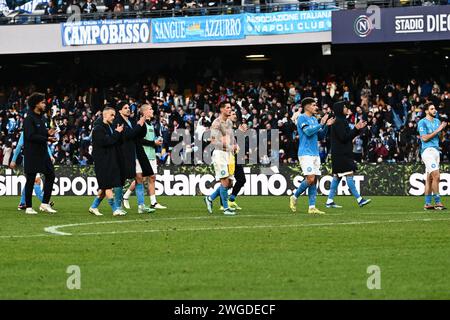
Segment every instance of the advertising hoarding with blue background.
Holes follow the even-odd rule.
[[[332,15],[332,42],[337,44],[342,43],[363,43],[386,42],[419,41],[446,40],[450,40],[450,6],[438,6],[394,8],[386,8],[371,12],[366,12],[366,10],[350,10],[334,11]]]
[[[63,23],[61,25],[61,33],[63,46],[84,45],[118,44],[143,43],[150,42],[150,19],[118,19],[116,20],[93,20]]]
[[[317,10],[313,11],[294,11],[254,14],[246,14],[211,16],[146,19],[91,20],[61,24],[61,35],[63,46],[145,43],[165,43],[224,40],[236,40],[243,39],[247,36],[255,36],[288,34],[322,32],[331,30],[331,16],[332,10]]]
[[[227,15],[225,16],[211,16],[191,17],[169,18],[152,19],[152,43],[177,42],[204,41],[242,39],[245,38],[244,29],[244,15]]]
[[[332,10],[313,10],[311,11],[292,11],[257,14],[245,14],[246,27],[245,31],[246,35],[260,35],[283,34],[329,31],[331,30],[331,22]]]

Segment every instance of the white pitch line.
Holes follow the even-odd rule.
[[[360,221],[338,222],[303,224],[277,225],[260,225],[238,226],[207,227],[189,228],[158,229],[142,230],[129,230],[119,231],[97,232],[79,233],[73,235],[84,236],[89,235],[122,234],[135,233],[154,233],[163,232],[186,231],[205,231],[222,230],[245,229],[277,228],[287,228],[310,227],[320,227],[348,225],[380,224],[398,223],[415,222],[447,221],[449,222],[450,218],[439,218],[435,219],[429,218],[420,218],[418,219],[385,220],[375,221]],[[56,231],[58,235],[72,235],[74,234],[61,232],[53,228],[52,231]],[[108,223],[120,223],[123,221],[111,221]],[[47,227],[45,231],[50,232]],[[85,225],[83,224],[78,224],[78,226]],[[92,225],[96,223],[88,223]],[[144,221],[143,219],[138,221]]]
[[[52,234],[59,235],[70,235],[72,234],[59,231],[57,230],[62,228],[82,226],[91,225],[105,224],[126,223],[137,222],[160,221],[185,220],[197,220],[212,219],[223,218],[228,219],[232,218],[253,217],[295,217],[295,215],[284,216],[276,215],[239,215],[231,217],[223,216],[224,215],[218,216],[209,215],[209,216],[182,217],[160,218],[143,219],[123,220],[115,220],[95,222],[81,223],[69,224],[63,225],[51,226],[44,228],[44,231]]]
[[[48,234],[36,234],[34,235],[2,235],[1,234],[0,239],[6,239],[21,238],[25,238],[42,237],[48,237],[52,235]]]
[[[82,223],[69,224],[63,225],[51,226],[44,228],[44,231],[56,235],[73,235],[70,233],[64,232],[57,230],[63,228],[74,227],[90,225],[105,224],[120,223],[125,223],[145,221],[156,221],[179,220],[199,220],[219,218],[223,218],[228,219],[232,218],[255,217],[263,217],[261,218],[270,217],[290,218],[298,216],[295,214],[290,214],[286,215],[239,215],[231,217],[222,216],[215,216],[211,215],[207,216],[187,217],[155,218],[157,219],[144,219],[122,220],[116,220],[96,222]],[[344,215],[344,213],[336,213],[332,214],[327,214],[327,216],[336,215]],[[409,214],[413,212],[401,212],[399,213],[392,213],[395,214]]]
[[[232,218],[258,217],[260,218],[271,217],[288,218],[297,217],[297,214],[293,214],[281,215],[240,215],[229,217],[223,215],[217,216],[211,215],[207,216],[185,217],[158,218],[146,219],[120,220],[115,220],[95,222],[70,224],[51,226],[44,228],[44,231],[56,235],[73,235],[70,233],[64,232],[57,230],[63,228],[91,225],[106,224],[123,223],[156,221],[181,220],[199,220],[219,218],[229,219]],[[419,212],[401,212],[391,213],[393,215],[403,214],[407,214],[424,213],[421,211]],[[345,213],[333,213],[331,214],[327,214],[327,216],[344,215]],[[362,213],[365,215],[378,214],[376,213]],[[383,213],[382,215],[389,215],[390,213]],[[303,215],[306,217],[307,215]]]

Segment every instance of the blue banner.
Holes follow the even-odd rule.
[[[152,19],[152,43],[179,42],[204,41],[242,39],[245,37],[244,30],[244,15],[227,15],[225,16],[185,17]]]
[[[116,20],[106,20],[84,21],[69,23],[61,23],[61,33],[63,46],[85,45],[116,44],[143,43],[150,43],[150,19],[120,19]]]
[[[312,32],[331,31],[331,22],[332,10],[313,10],[311,11],[295,11],[255,14],[245,14],[245,20],[246,24],[245,33],[247,35],[265,35],[286,34]]]

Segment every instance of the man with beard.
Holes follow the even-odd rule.
[[[418,124],[418,130],[420,135],[421,145],[421,156],[426,168],[425,201],[424,210],[442,210],[446,209],[442,203],[439,193],[440,172],[439,169],[440,158],[439,135],[447,126],[447,122],[443,121],[443,122],[436,118],[437,111],[433,103],[427,103],[424,107],[424,111],[426,115],[425,118],[421,119]],[[434,194],[435,206],[432,205],[432,194]]]
[[[166,207],[158,203],[156,199],[156,193],[155,188],[157,169],[156,148],[161,146],[163,142],[160,132],[159,127],[157,127],[153,121],[154,119],[154,111],[151,105],[145,104],[140,107],[140,113],[145,116],[146,122],[145,121],[146,131],[145,136],[141,139],[137,141],[137,148],[142,147],[149,162],[152,170],[151,174],[142,177],[142,173],[137,172],[136,180],[130,186],[124,196],[123,200],[125,208],[130,209],[129,197],[134,189],[138,193],[136,181],[138,181],[142,179],[148,181],[148,192],[150,196],[151,209],[166,209]]]
[[[48,150],[48,142],[56,142],[57,140],[54,136],[56,131],[53,129],[47,129],[46,124],[42,116],[45,112],[46,107],[45,96],[39,93],[33,93],[28,99],[29,110],[24,121],[24,157],[26,160],[24,163],[24,170],[26,177],[25,192],[26,214],[38,214],[32,207],[32,194],[37,173],[41,173],[45,175],[44,186],[44,193],[42,202],[38,210],[50,213],[56,213],[56,210],[52,209],[50,202],[51,195],[55,178],[54,168]]]
[[[123,125],[124,129],[119,144],[119,157],[120,173],[122,182],[121,187],[114,188],[115,205],[123,212],[126,213],[121,207],[123,194],[123,187],[127,179],[136,179],[136,192],[138,203],[138,213],[150,213],[156,211],[146,206],[144,195],[143,176],[154,175],[147,157],[143,149],[142,145],[137,146],[136,141],[145,136],[146,132],[145,119],[145,115],[141,115],[141,117],[137,123],[133,123],[130,118],[131,112],[129,105],[125,102],[120,102],[116,109],[119,114],[114,121],[114,125]]]

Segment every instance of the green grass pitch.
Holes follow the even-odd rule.
[[[90,216],[87,211],[93,197],[54,197],[57,215],[40,214],[28,216],[17,210],[18,197],[2,197],[0,204],[0,299],[353,299],[450,299],[450,211],[424,212],[422,197],[373,197],[370,206],[359,208],[352,197],[338,197],[337,201],[344,209],[324,209],[325,197],[318,197],[318,207],[330,214],[323,216],[310,216],[306,214],[307,196],[299,199],[297,214],[293,214],[288,207],[289,197],[238,197],[238,203],[244,209],[236,216],[225,216],[220,212],[216,201],[213,215],[207,215],[202,197],[160,197],[159,201],[170,208],[148,215],[139,215],[135,198],[131,198],[132,209],[126,217],[113,217],[106,201],[100,207],[104,217]],[[66,269],[72,265],[79,266],[81,274],[81,290],[68,290],[66,283],[69,276]],[[368,266],[379,266],[381,289],[368,290]],[[54,235],[43,230],[52,226],[64,226],[50,229],[67,235]],[[34,207],[38,207],[38,200],[33,197]]]

